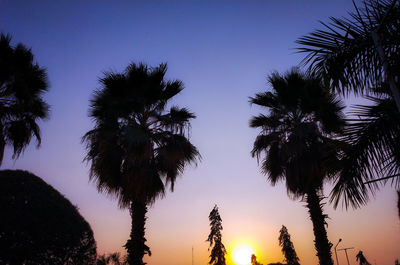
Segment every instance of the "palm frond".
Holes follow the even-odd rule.
[[[393,58],[398,58],[400,51],[400,45],[398,34],[400,27],[400,5],[398,2],[393,6],[394,1],[378,0],[369,0],[363,2],[363,7],[359,7],[355,6],[355,12],[349,13],[350,18],[330,18],[330,24],[321,22],[324,29],[317,30],[297,40],[296,43],[300,45],[298,52],[307,54],[302,61],[302,64],[308,66],[309,72],[315,73],[322,78],[330,86],[343,95],[347,95],[350,91],[356,94],[369,94],[373,92],[373,88],[377,86],[384,78],[382,63],[377,53],[371,33],[375,30],[379,30],[379,35],[381,35],[383,40],[382,46],[392,67],[399,63],[393,61]]]
[[[396,175],[400,173],[400,147],[399,142],[400,138],[398,134],[400,127],[400,116],[392,99],[384,98],[368,97],[373,103],[373,105],[358,105],[354,106],[352,114],[358,117],[358,119],[349,124],[345,132],[344,139],[351,145],[344,151],[343,158],[343,169],[338,177],[337,182],[332,192],[331,200],[336,208],[343,197],[342,205],[347,208],[350,204],[354,209],[368,202],[368,192],[374,193],[379,187],[378,183],[370,181],[375,179],[391,175]],[[363,182],[369,182],[367,187]]]

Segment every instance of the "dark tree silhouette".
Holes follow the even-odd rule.
[[[210,243],[208,251],[212,247],[209,264],[220,265],[225,265],[226,263],[225,258],[226,250],[223,243],[222,242],[222,237],[221,230],[223,229],[222,224],[222,220],[219,213],[217,205],[215,205],[213,209],[210,213],[209,216],[210,226],[211,226],[210,230],[211,230],[207,240]]]
[[[255,254],[252,254],[251,257],[251,265],[263,265],[257,261],[257,258]]]
[[[299,51],[307,54],[303,62],[309,66],[309,70],[315,72],[331,87],[338,92],[347,95],[352,92],[366,96],[371,100],[372,106],[357,106],[354,114],[361,119],[355,119],[345,134],[347,140],[351,146],[345,150],[343,168],[332,194],[331,198],[336,208],[340,199],[345,207],[351,206],[356,207],[366,204],[369,198],[368,191],[374,192],[379,187],[376,182],[369,182],[375,179],[386,180],[391,178],[398,188],[400,187],[400,162],[399,125],[400,117],[399,110],[394,100],[393,89],[389,86],[394,83],[398,90],[400,86],[400,35],[400,2],[389,0],[367,0],[360,6],[355,6],[355,11],[349,14],[350,18],[331,18],[331,24],[322,23],[325,29],[315,31],[309,35],[301,38],[296,42],[300,44]],[[384,61],[379,54],[377,47],[381,47],[385,57]],[[373,36],[379,37],[379,41],[375,40]],[[366,181],[369,185],[365,186]]]
[[[96,263],[96,265],[126,265],[128,264],[126,260],[127,259],[122,257],[121,258],[120,253],[116,252],[112,253],[107,255],[105,254],[98,256]]]
[[[86,144],[87,154],[85,160],[91,162],[90,177],[97,185],[98,190],[114,196],[118,198],[120,207],[130,209],[132,220],[130,237],[125,246],[128,253],[127,261],[131,265],[143,265],[143,258],[145,254],[152,255],[149,248],[145,243],[145,226],[147,207],[159,197],[163,196],[168,183],[172,191],[177,177],[183,173],[186,165],[200,158],[197,148],[191,144],[188,139],[190,120],[196,116],[184,108],[172,107],[167,111],[167,105],[173,97],[182,91],[183,85],[181,81],[166,81],[164,77],[168,67],[164,64],[154,68],[150,68],[143,64],[138,64],[131,63],[123,73],[105,73],[104,77],[100,80],[101,88],[95,92],[91,101],[90,116],[95,122],[95,128],[84,135],[83,140]]]
[[[371,265],[367,260],[364,255],[362,251],[360,250],[356,256],[356,260],[359,261],[359,265]]]
[[[342,131],[345,124],[342,111],[343,107],[340,101],[332,94],[326,91],[320,79],[310,75],[303,74],[294,69],[283,76],[275,73],[268,77],[272,88],[272,92],[257,93],[254,98],[250,98],[251,103],[265,108],[270,111],[267,115],[261,114],[251,119],[249,127],[260,128],[261,132],[255,140],[252,155],[258,159],[263,156],[261,168],[263,173],[268,176],[269,181],[274,185],[281,180],[285,180],[288,193],[292,199],[300,198],[305,200],[313,226],[315,238],[315,245],[320,265],[332,265],[331,248],[332,244],[328,240],[325,226],[327,217],[323,212],[323,186],[324,180],[333,178],[339,169],[339,151],[338,146],[342,143],[332,138]]]
[[[27,49],[21,42],[14,47],[10,46],[11,38],[9,35],[0,34],[0,165],[2,164],[4,153],[4,149],[8,145],[13,147],[13,158],[18,158],[30,142],[33,135],[37,140],[37,147],[41,143],[40,130],[37,121],[42,120],[48,117],[49,108],[42,98],[42,94],[48,90],[47,72],[34,61],[34,57],[30,49]]]
[[[94,265],[96,260],[96,245],[91,228],[73,205],[57,191],[38,177],[26,171],[16,171],[6,170],[0,172],[0,203],[1,207],[0,230],[0,264],[18,265],[23,264],[64,265]]]
[[[287,229],[283,224],[282,227],[280,231],[279,241],[279,245],[280,245],[282,249],[282,253],[284,254],[287,265],[299,265],[299,259],[297,255],[293,244],[290,238],[290,234],[289,234]]]

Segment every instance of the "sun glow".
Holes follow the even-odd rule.
[[[232,252],[232,258],[236,265],[247,265],[251,264],[251,256],[252,254],[256,254],[256,252],[252,246],[245,244],[240,244],[235,247]]]

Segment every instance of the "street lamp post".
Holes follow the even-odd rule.
[[[342,240],[340,237],[339,240],[335,247],[334,248],[335,252],[336,260],[337,265],[339,265],[337,253],[337,250],[336,249],[338,245]]]
[[[343,251],[341,250],[345,251],[346,256],[348,264],[349,265],[350,265],[347,252],[348,249],[354,249],[354,247],[350,247],[348,248],[338,249],[338,251]]]

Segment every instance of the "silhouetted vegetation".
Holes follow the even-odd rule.
[[[362,251],[360,250],[356,256],[356,260],[359,261],[359,265],[371,265],[367,260],[364,255]]]
[[[255,254],[252,254],[251,257],[251,265],[263,265],[257,261],[257,258]]]
[[[13,147],[13,158],[17,158],[24,150],[33,136],[37,139],[37,147],[41,143],[40,130],[37,124],[37,120],[48,118],[48,105],[42,100],[42,94],[48,90],[47,74],[44,68],[40,68],[38,64],[34,61],[34,57],[30,49],[26,48],[23,44],[19,43],[14,47],[10,44],[12,38],[8,35],[0,34],[0,165],[2,164],[4,153],[4,149],[8,145]]]
[[[210,244],[208,250],[212,247],[209,264],[220,265],[225,265],[226,263],[225,258],[226,250],[222,241],[222,237],[221,230],[223,230],[222,224],[222,220],[219,213],[217,205],[215,205],[213,209],[209,215],[210,227],[210,233],[207,240]]]
[[[251,153],[253,157],[262,158],[261,166],[262,171],[273,185],[281,180],[285,180],[288,194],[293,199],[300,198],[305,201],[313,224],[317,254],[321,265],[332,265],[331,250],[331,244],[328,240],[325,226],[327,217],[323,212],[323,186],[324,180],[333,178],[338,171],[339,151],[339,141],[332,139],[341,132],[345,124],[342,111],[343,107],[340,101],[332,94],[326,91],[320,79],[314,76],[303,74],[294,69],[283,76],[276,73],[269,76],[269,82],[272,87],[272,92],[257,93],[254,98],[250,98],[250,103],[269,109],[268,115],[261,114],[251,119],[249,127],[262,129],[255,141],[253,149]]]
[[[0,264],[18,265],[23,264],[62,265],[94,265],[96,260],[96,245],[91,228],[73,205],[57,191],[38,177],[26,171],[16,171],[6,170],[0,172],[0,203],[1,207],[0,230]]]
[[[98,257],[96,261],[96,265],[126,265],[128,264],[126,258],[127,257],[122,257],[121,258],[120,253],[116,252],[108,255],[104,254],[99,256]]]
[[[343,205],[357,207],[368,202],[368,190],[375,191],[379,186],[374,182],[369,182],[380,177],[380,181],[395,178],[396,187],[400,186],[400,125],[399,102],[395,103],[400,85],[400,40],[399,36],[400,22],[400,2],[385,0],[368,0],[363,2],[362,6],[356,7],[355,12],[350,13],[350,18],[332,18],[329,25],[323,23],[324,29],[315,31],[308,36],[302,37],[297,42],[302,46],[298,49],[307,54],[303,62],[309,65],[309,70],[319,75],[329,87],[340,93],[347,95],[351,92],[364,95],[369,99],[372,106],[356,106],[354,114],[357,118],[349,126],[345,133],[345,139],[350,145],[345,151],[343,158],[343,169],[340,174],[333,191],[331,199],[337,208],[339,200],[343,199]],[[369,183],[368,187],[364,186],[365,182]]]
[[[200,156],[196,147],[192,145],[188,139],[190,120],[196,116],[185,108],[171,107],[168,111],[166,108],[171,99],[183,90],[183,85],[181,81],[169,81],[163,80],[167,70],[167,65],[162,64],[154,68],[150,68],[143,64],[138,64],[131,63],[123,73],[105,73],[104,77],[100,79],[101,88],[95,92],[91,102],[90,115],[96,123],[94,129],[86,133],[82,140],[86,143],[87,155],[85,160],[91,162],[90,173],[90,179],[96,182],[98,190],[114,196],[118,198],[120,207],[130,209],[132,220],[132,226],[130,237],[125,246],[128,253],[127,261],[131,265],[143,265],[143,258],[145,254],[151,255],[150,249],[145,243],[145,226],[147,207],[164,194],[168,183],[172,191],[177,176],[183,173],[186,165],[197,160]]]
[[[281,246],[283,255],[285,256],[285,260],[287,264],[288,265],[299,265],[299,259],[297,255],[293,244],[290,238],[290,234],[289,234],[287,229],[283,224],[282,227],[280,231],[280,235],[278,239],[279,241],[279,245]]]

